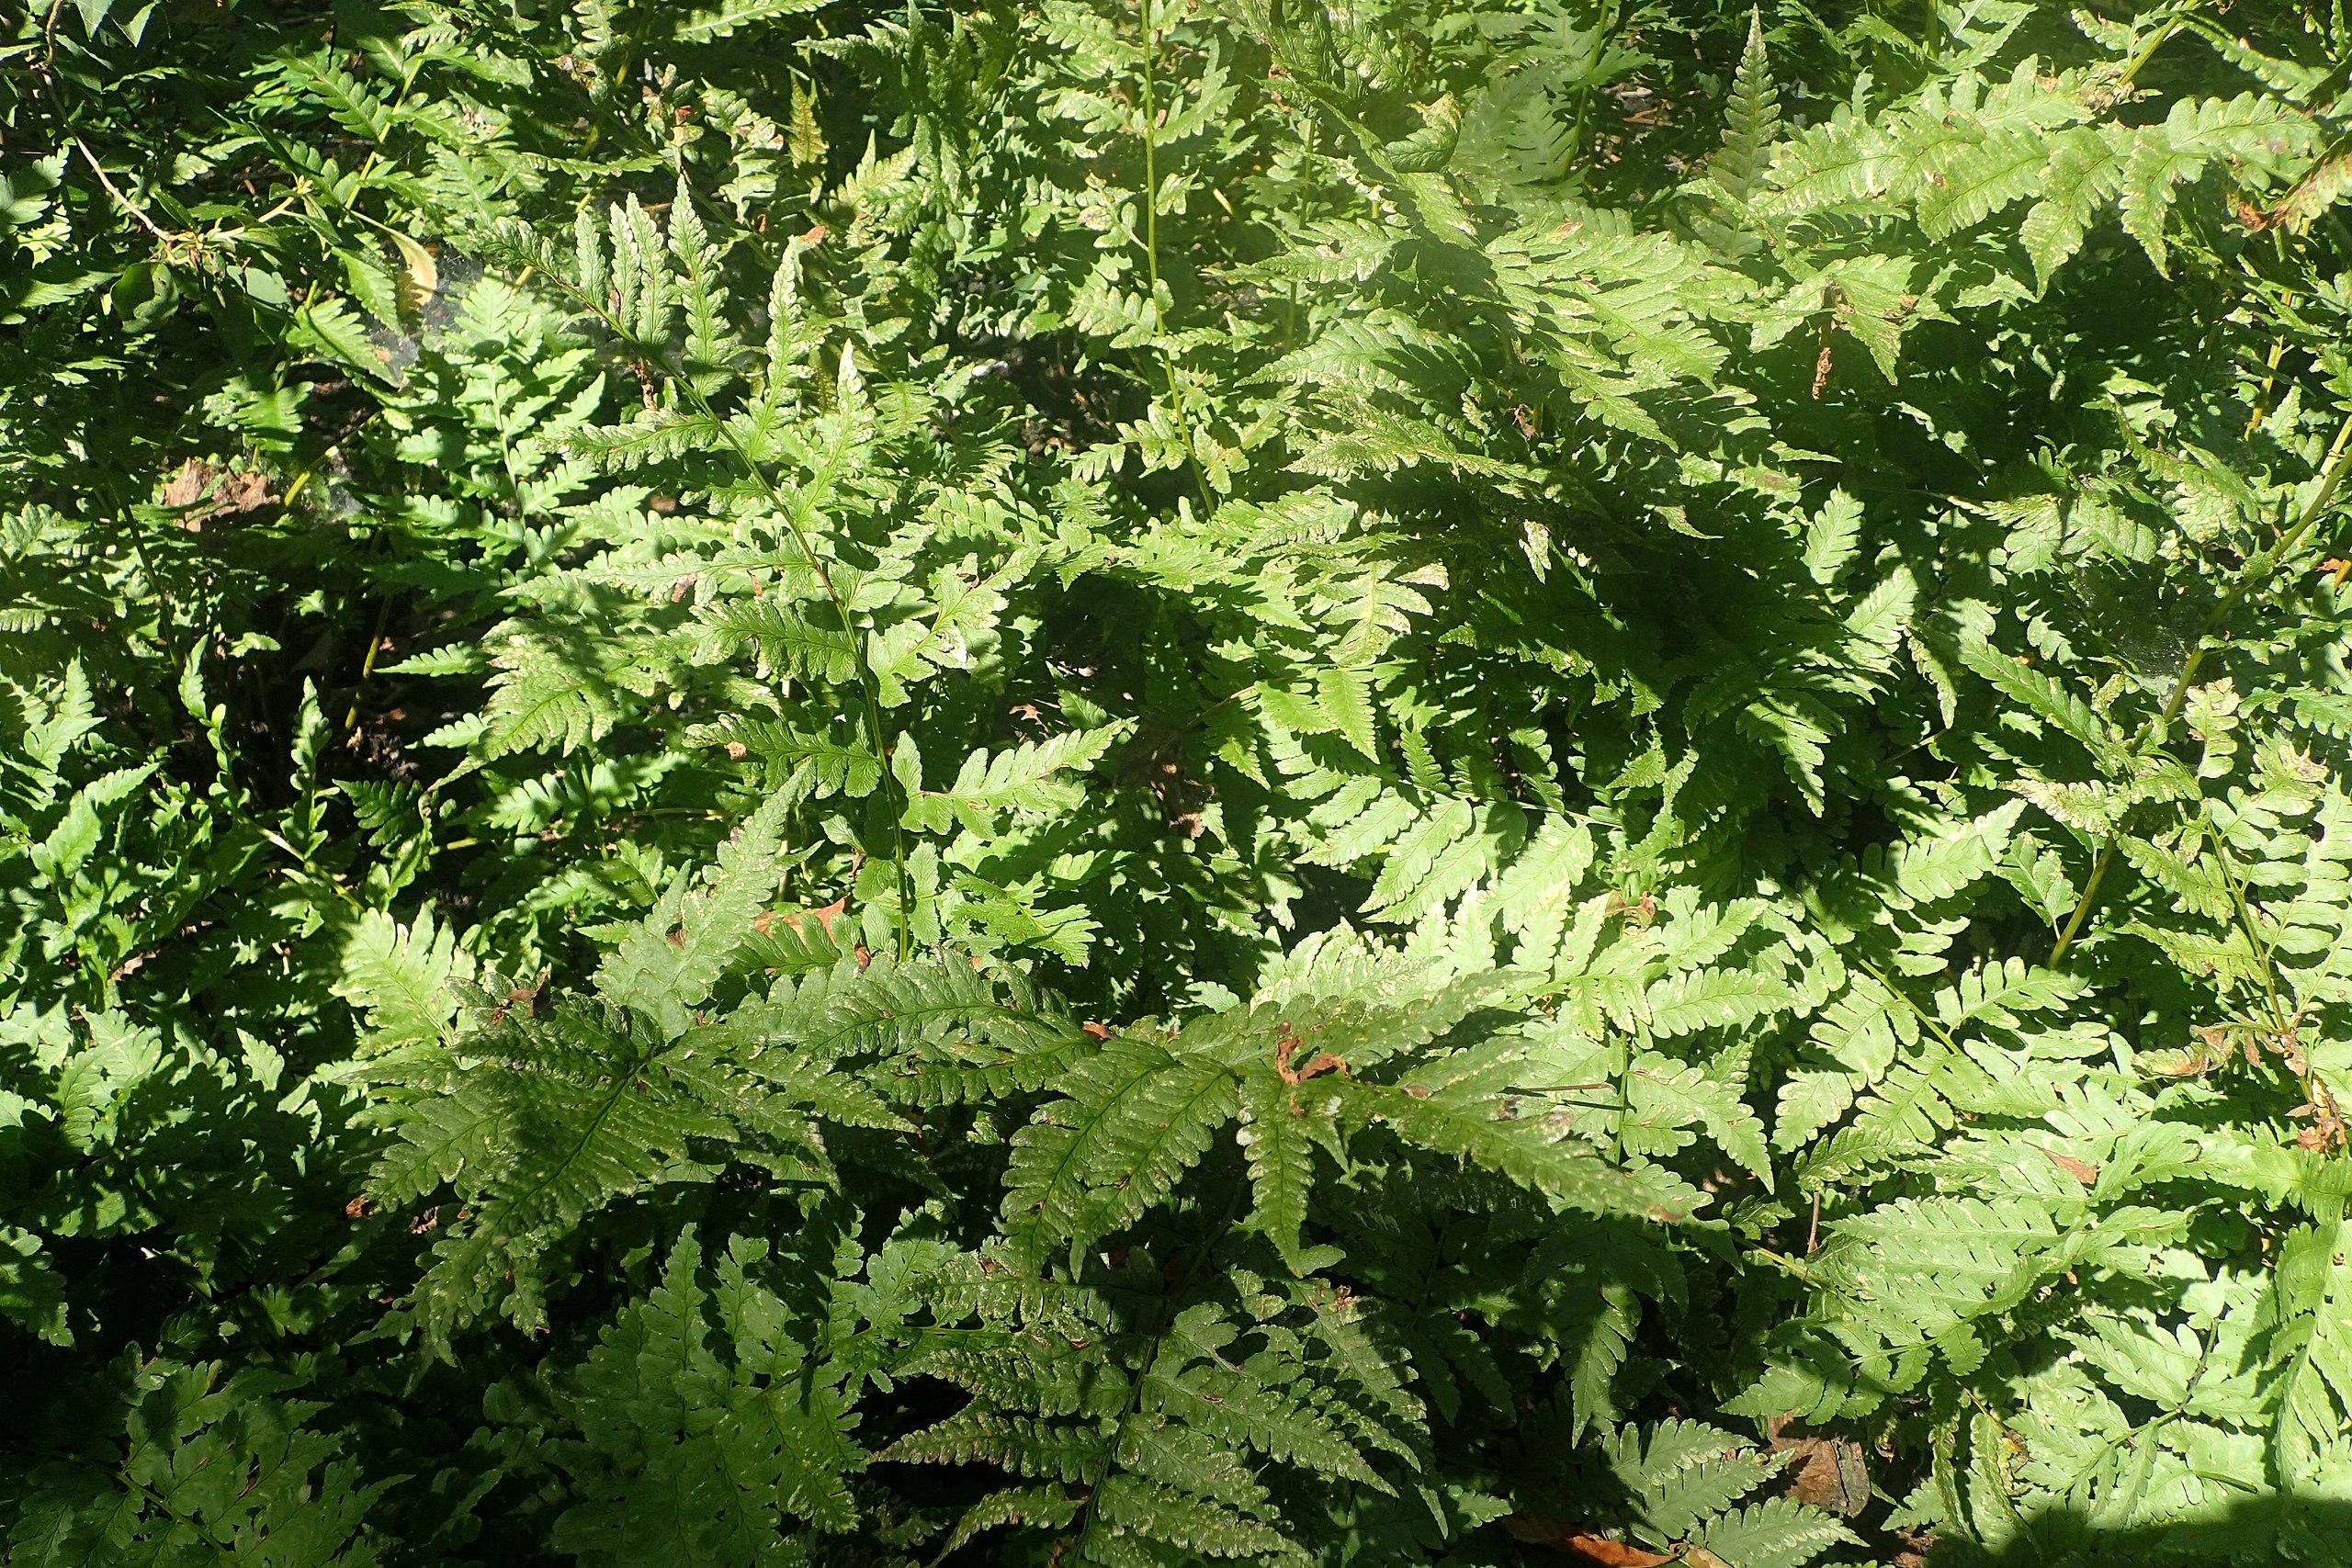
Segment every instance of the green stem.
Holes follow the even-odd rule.
[[[363,660],[363,666],[354,691],[343,727],[343,739],[347,742],[355,732],[359,720],[362,699],[384,646],[391,604],[388,595],[379,601],[379,608],[373,633]]]
[[[2144,728],[2132,750],[2136,755],[2166,732],[2183,710],[2188,694],[2217,634],[2224,630],[2227,620],[2256,585],[2267,580],[2280,562],[2293,555],[2330,504],[2352,461],[2352,416],[2347,416],[2336,434],[2322,468],[2316,491],[2287,534],[2273,547],[2252,558],[2239,572],[2236,581],[2201,624],[2194,646],[2158,716]],[[2046,962],[2053,969],[2063,962],[2079,935],[2116,852],[2117,838],[2109,834],[2080,897]]]
[[[1751,1246],[1746,1249],[1748,1255],[1808,1285],[1812,1283],[1809,1266],[1771,1249],[1759,1246]]]
[[[2186,23],[2189,8],[2184,6],[2157,27],[2128,61],[2116,85],[2119,92],[2129,90],[2137,76],[2165,42]]]
[[[1142,134],[1145,183],[1146,263],[1156,333],[1164,333],[1164,321],[1160,306],[1157,202],[1156,125],[1157,121],[1155,73],[1156,26],[1153,0],[1138,0],[1142,32]]]
[[[1595,89],[1589,78],[1577,88],[1570,140],[1571,156],[1581,164],[1585,152],[1585,141],[1589,124],[1591,106]],[[1622,6],[1612,0],[1603,7],[1590,67],[1597,73],[1609,46],[1623,21]]]
[[[1205,516],[1215,506],[1193,451],[1193,438],[1187,406],[1173,357],[1165,344],[1166,326],[1161,297],[1158,210],[1156,64],[1157,25],[1153,0],[1138,0],[1142,33],[1141,78],[1142,118],[1141,135],[1144,167],[1145,258],[1155,338],[1170,406]]]
[[[1307,121],[1300,175],[1301,194],[1296,201],[1298,225],[1302,230],[1314,217],[1313,189],[1312,183],[1317,164],[1321,115],[1310,113]],[[1299,324],[1300,295],[1297,280],[1294,277],[1287,286],[1287,303],[1282,345],[1286,352],[1295,346]]]
[[[2214,850],[2237,919],[2261,964],[2260,979],[2271,1017],[2273,1033],[2283,1035],[2289,1032],[2292,1016],[2285,1005],[2278,983],[2276,953],[2262,936],[2245,891],[2245,884],[2228,843],[2218,824],[2212,821],[2210,807],[2205,814],[2204,827],[2207,839]]]

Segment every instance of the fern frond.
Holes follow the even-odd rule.
[[[1711,175],[1735,203],[1744,203],[1763,179],[1781,121],[1778,90],[1771,75],[1759,10],[1752,9],[1746,40],[1725,107],[1723,141],[1710,166]]]
[[[473,960],[458,947],[455,926],[436,923],[428,910],[404,928],[381,912],[369,911],[354,926],[345,942],[342,958],[341,994],[368,1011],[368,1049],[379,1053],[440,1043],[457,1016],[461,990],[473,977]]]
[[[668,1552],[694,1562],[749,1564],[771,1561],[780,1529],[807,1526],[838,1535],[860,1522],[849,1479],[864,1463],[840,1390],[799,1348],[772,1337],[782,1302],[739,1273],[714,1292],[703,1282],[704,1257],[691,1229],[672,1247],[659,1283],[616,1316],[558,1396],[559,1409],[580,1428],[585,1451],[566,1459],[582,1491],[556,1526],[555,1543],[588,1562],[628,1562]]]
[[[706,887],[696,888],[687,874],[679,874],[647,915],[607,953],[593,980],[597,992],[609,1003],[655,1019],[668,1040],[683,1034],[690,1023],[689,1009],[707,997],[733,954],[753,937],[756,919],[775,893],[781,872],[782,829],[788,799],[779,795],[770,797],[748,818],[720,853]]]

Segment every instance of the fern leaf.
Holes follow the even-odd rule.
[[[950,1554],[989,1530],[1021,1523],[1050,1529],[1067,1526],[1077,1517],[1083,1505],[1081,1498],[1054,1486],[1012,1487],[994,1493],[969,1506],[945,1539],[942,1551]]]
[[[2000,209],[2045,187],[2044,172],[2049,154],[2045,133],[2021,130],[1998,130],[1938,172],[1938,182],[1919,205],[1920,225],[1931,239],[1941,240],[1962,229],[1973,227]]]
[[[942,831],[958,823],[975,833],[988,833],[1004,812],[1044,815],[1069,808],[1079,799],[1080,787],[1072,776],[1088,771],[1124,732],[1120,726],[1088,731],[1074,731],[998,752],[976,751],[967,758],[954,782],[942,791],[909,790],[903,818],[906,826],[922,831]],[[900,752],[907,754],[908,742],[900,742]]]
[[[1817,1508],[1807,1507],[1791,1498],[1778,1497],[1753,1504],[1707,1521],[1695,1534],[1702,1545],[1723,1561],[1747,1568],[1801,1568],[1834,1547],[1857,1544],[1855,1535],[1836,1517]]]
[[[1735,202],[1745,202],[1762,181],[1781,121],[1778,95],[1770,72],[1759,11],[1752,9],[1747,35],[1726,103],[1724,140],[1709,169],[1717,183]]]
[[[1651,1032],[1663,1039],[1706,1030],[1736,1028],[1792,1004],[1796,994],[1783,982],[1749,971],[1702,969],[1666,976],[1650,985],[1644,1002]]]
[[[2040,197],[2021,224],[2018,235],[2034,266],[2041,288],[2046,290],[2057,271],[2078,252],[2099,212],[2120,187],[2131,139],[2119,128],[2076,128],[2061,133],[2052,144]]]
[[[1208,1558],[1244,1558],[1255,1562],[1306,1562],[1312,1559],[1283,1533],[1257,1520],[1201,1497],[1123,1472],[1108,1477],[1093,1496],[1092,1506],[1105,1525],[1114,1530],[1172,1545],[1183,1551]]]
[[[787,799],[773,795],[749,818],[720,853],[707,888],[695,889],[685,874],[676,877],[651,911],[605,956],[594,979],[597,990],[614,1005],[630,1008],[658,1021],[666,1039],[674,1039],[687,1029],[691,1008],[707,998],[730,956],[754,935],[754,921],[775,895],[780,874],[781,833]]]
[[[703,608],[697,614],[702,646],[710,658],[727,658],[744,647],[755,650],[763,665],[773,671],[795,674],[820,684],[838,685],[849,682],[856,672],[856,654],[851,639],[838,626],[818,623],[775,592],[755,600],[729,599]]]
[[[1245,1363],[1238,1364],[1220,1353],[1235,1332],[1214,1308],[1204,1303],[1181,1314],[1142,1381],[1142,1410],[1182,1421],[1281,1462],[1304,1466],[1321,1475],[1341,1477],[1384,1492],[1393,1490],[1333,1419],[1291,1390],[1266,1382],[1264,1372]]]
[[[714,1294],[701,1283],[702,1250],[691,1229],[672,1247],[660,1284],[617,1315],[560,1396],[560,1407],[583,1433],[586,1453],[566,1459],[585,1494],[558,1522],[555,1544],[591,1562],[630,1562],[666,1551],[695,1562],[747,1565],[769,1562],[778,1529],[806,1523],[830,1534],[849,1531],[859,1519],[847,1478],[864,1464],[838,1395],[827,1382],[805,1381],[786,1354],[779,1358],[757,1313],[776,1314],[783,1303],[749,1281]]]
[[[1724,1151],[1770,1188],[1772,1183],[1770,1156],[1759,1120],[1741,1100],[1735,1088],[1712,1078],[1704,1069],[1649,1053],[1637,1058],[1632,1069],[1644,1100],[1669,1107],[1680,1122],[1699,1122]]]
[[[1331,1090],[1352,1115],[1384,1122],[1415,1146],[1465,1160],[1545,1196],[1560,1208],[1674,1223],[1688,1218],[1704,1201],[1703,1195],[1659,1170],[1633,1171],[1616,1168],[1596,1154],[1558,1141],[1546,1127],[1501,1115],[1493,1108],[1439,1093],[1415,1094],[1412,1089],[1345,1083]]]
[[[1178,1178],[1204,1154],[1215,1128],[1230,1118],[1238,1105],[1231,1076],[1213,1064],[1181,1057],[1148,1042],[1123,1035],[1075,1067],[1065,1086],[1069,1095],[1015,1136],[1003,1207],[1008,1235],[1016,1254],[1033,1267],[1042,1264],[1056,1245],[1081,1246],[1131,1220],[1170,1190]]]
[[[440,1042],[457,1015],[458,1000],[456,988],[472,977],[472,959],[458,949],[455,927],[436,924],[428,910],[405,929],[381,912],[368,911],[354,927],[345,942],[338,993],[368,1011],[368,1049],[382,1053]]]
[[[1294,1274],[1306,1272],[1301,1236],[1306,1218],[1314,1168],[1313,1151],[1305,1118],[1295,1113],[1292,1088],[1272,1073],[1255,1072],[1241,1079],[1239,1109],[1244,1126],[1238,1135],[1246,1150],[1253,1191],[1252,1216]]]

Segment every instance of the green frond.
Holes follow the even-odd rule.
[[[428,909],[405,928],[382,912],[370,910],[355,924],[344,943],[340,992],[368,1013],[368,1047],[373,1052],[389,1052],[442,1043],[458,1013],[462,987],[473,978],[473,961],[458,946],[458,931],[452,924],[436,924]]]
[[[75,0],[1,20],[0,432],[0,1303],[17,1419],[0,1441],[0,1560],[19,1564],[469,1562],[1385,1567],[1544,1558],[1779,1568],[1842,1561],[2352,1562],[2352,23],[2342,4],[2105,6],[1096,0],[232,6]]]
[[[1745,202],[1762,180],[1781,123],[1778,89],[1772,78],[1759,10],[1751,10],[1747,38],[1725,106],[1723,141],[1709,169],[1714,179],[1734,202]]]
[[[1662,1168],[1629,1169],[1613,1166],[1596,1152],[1559,1138],[1544,1121],[1519,1121],[1487,1096],[1413,1092],[1425,1086],[1409,1083],[1400,1089],[1348,1082],[1328,1091],[1351,1117],[1386,1125],[1410,1145],[1494,1173],[1544,1196],[1560,1209],[1674,1223],[1689,1218],[1706,1202],[1704,1195]]]
[[[853,1531],[860,1521],[850,1479],[864,1463],[840,1390],[815,1356],[774,1336],[773,1321],[785,1303],[742,1274],[739,1258],[721,1259],[718,1292],[705,1284],[702,1248],[691,1230],[673,1245],[658,1284],[615,1318],[556,1397],[559,1410],[581,1433],[582,1450],[565,1460],[582,1491],[555,1527],[555,1544],[590,1562],[636,1563],[667,1553],[696,1563],[747,1564],[772,1562],[779,1532],[805,1525],[828,1533]]]
[[[731,956],[755,935],[755,922],[777,891],[786,798],[772,795],[741,826],[720,852],[705,886],[684,872],[674,878],[650,912],[609,949],[593,979],[595,989],[608,1003],[657,1020],[665,1039],[675,1039],[690,1026],[689,1010],[707,998]]]

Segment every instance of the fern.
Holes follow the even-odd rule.
[[[711,1563],[768,1561],[780,1529],[805,1523],[829,1534],[851,1530],[859,1519],[847,1478],[862,1463],[841,1381],[829,1368],[811,1380],[807,1349],[775,1331],[784,1303],[753,1278],[761,1249],[741,1243],[715,1263],[716,1287],[705,1284],[703,1251],[691,1231],[674,1243],[657,1284],[605,1328],[559,1401],[562,1415],[579,1429],[584,1450],[572,1463],[582,1494],[555,1529],[558,1547],[588,1561],[632,1562],[666,1551]]]
[[[2338,6],[2120,7],[1151,4],[463,7],[411,0],[307,13],[81,1],[0,21],[0,1310],[22,1419],[0,1453],[0,1555],[11,1562],[1286,1562],[2352,1560],[2344,1203],[2352,1188],[2352,796],[2347,796],[2346,23]]]
[[[1712,167],[1713,176],[1733,202],[1745,202],[1758,186],[1767,168],[1769,152],[1781,124],[1777,88],[1771,74],[1760,10],[1751,10],[1747,36],[1725,107],[1724,141]]]

